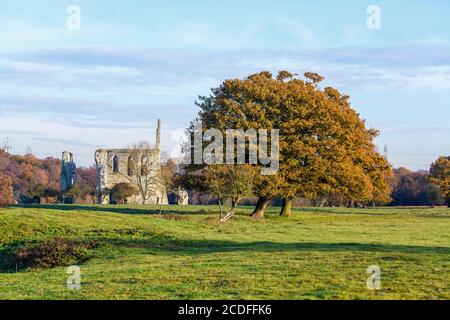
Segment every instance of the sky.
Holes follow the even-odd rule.
[[[446,1],[351,1],[219,1],[77,0],[0,0],[0,142],[8,137],[14,154],[23,154],[30,150],[38,157],[60,157],[63,150],[71,151],[79,167],[94,164],[94,153],[97,148],[118,148],[143,140],[154,141],[157,118],[162,120],[162,148],[168,154],[174,154],[181,134],[198,112],[195,102],[199,95],[207,95],[226,78],[240,78],[264,70],[272,71],[287,70],[293,73],[317,72],[325,77],[324,85],[330,85],[349,95],[352,105],[366,121],[367,125],[381,131],[376,143],[381,153],[387,145],[389,161],[396,167],[403,166],[414,170],[427,169],[438,156],[450,154],[450,17],[450,3]],[[373,6],[379,9],[379,28],[369,28],[367,22],[373,21]],[[76,12],[70,10],[74,6],[79,9],[79,21]]]

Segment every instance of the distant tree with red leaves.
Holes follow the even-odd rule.
[[[81,167],[77,168],[77,184],[79,187],[80,192],[78,202],[80,202],[81,198],[85,200],[90,202],[95,203],[96,173],[96,166],[91,166],[89,167]]]
[[[11,178],[2,173],[0,173],[0,207],[3,207],[9,204],[10,204],[14,203],[13,190],[13,186]]]

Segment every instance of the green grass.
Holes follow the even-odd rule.
[[[4,260],[8,249],[27,241],[43,241],[60,238],[82,241],[95,241],[100,244],[93,251],[92,257],[81,264],[82,290],[70,290],[66,288],[66,266],[50,269],[0,270],[0,299],[450,299],[450,209],[444,208],[380,208],[358,209],[331,208],[317,209],[296,209],[291,219],[277,217],[278,208],[270,208],[266,220],[258,222],[248,217],[252,208],[240,208],[237,216],[224,225],[217,222],[218,208],[213,206],[165,206],[160,218],[157,206],[54,206],[0,209],[0,259]],[[373,291],[366,288],[367,269],[371,264],[381,267],[381,290]]]

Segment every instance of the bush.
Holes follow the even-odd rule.
[[[89,259],[92,255],[90,250],[97,246],[97,243],[93,242],[80,242],[63,239],[55,239],[53,240],[40,242],[36,244],[25,244],[13,250],[7,254],[7,262],[6,269],[13,269],[17,270],[36,267],[41,268],[51,268],[61,266],[66,266],[83,262]]]
[[[40,204],[41,200],[39,196],[35,196],[31,197],[26,195],[20,195],[18,199],[18,203],[21,204],[29,205]]]
[[[133,185],[129,183],[117,183],[111,190],[111,194],[114,200],[120,203],[125,203],[125,199],[133,196],[137,194],[138,194],[138,188]]]

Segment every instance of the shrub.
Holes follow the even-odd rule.
[[[83,262],[89,259],[92,255],[90,250],[97,246],[97,243],[93,242],[80,242],[63,239],[56,239],[49,241],[45,241],[33,244],[25,244],[17,248],[8,254],[7,263],[7,269],[16,269],[16,270],[35,267],[44,268],[51,268],[61,266],[66,266]]]
[[[125,199],[137,194],[138,192],[138,188],[133,185],[129,183],[117,183],[111,190],[111,194],[114,199],[118,202],[123,203],[125,203]]]

